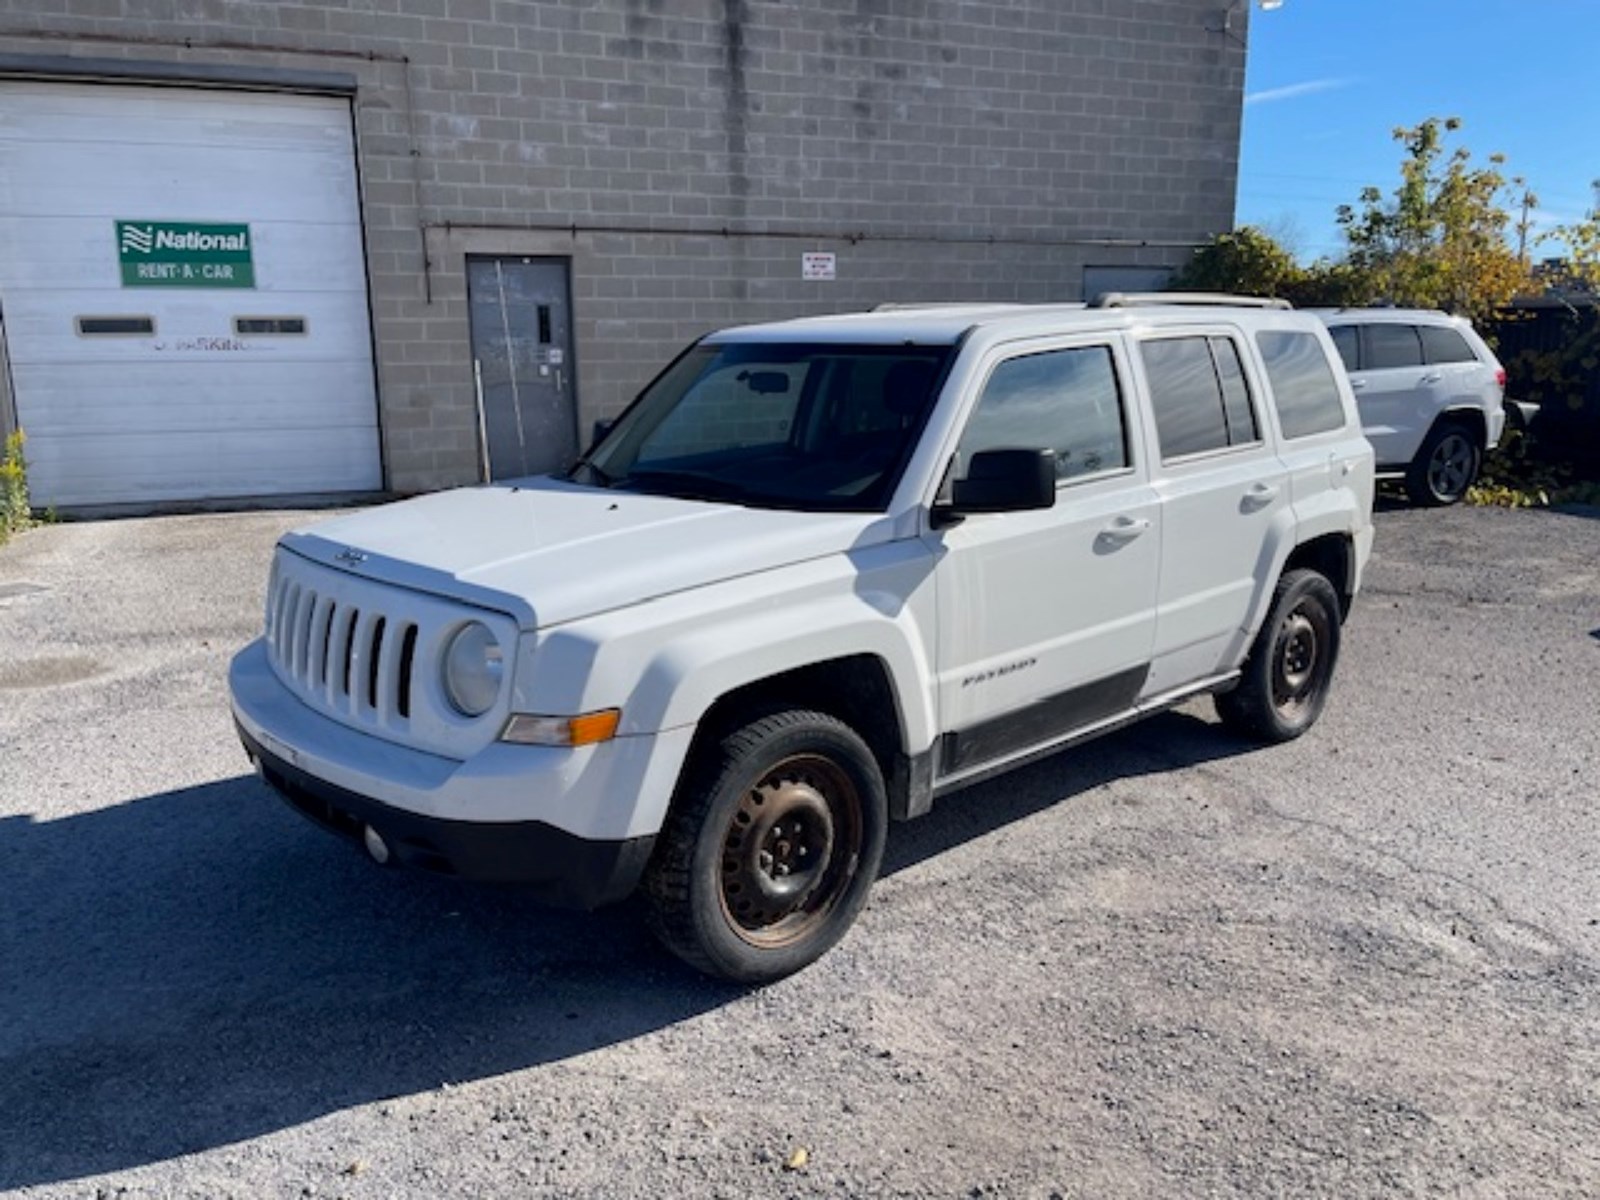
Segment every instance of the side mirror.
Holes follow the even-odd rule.
[[[996,449],[976,453],[971,458],[965,478],[953,481],[950,503],[943,510],[951,516],[1045,509],[1053,507],[1056,499],[1056,455],[1052,450],[1029,449]]]
[[[597,447],[610,431],[614,424],[614,419],[596,419],[593,425],[590,449]]]

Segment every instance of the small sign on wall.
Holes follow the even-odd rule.
[[[802,254],[802,278],[806,280],[836,280],[836,255],[831,252],[808,252]]]

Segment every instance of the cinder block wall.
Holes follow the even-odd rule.
[[[0,9],[0,68],[50,73],[49,60],[91,58],[208,68],[340,72],[353,76],[388,482],[396,492],[427,490],[478,477],[464,260],[467,254],[555,255],[571,259],[581,429],[616,410],[688,339],[719,325],[914,299],[1079,299],[1084,266],[1176,266],[1194,243],[1231,226],[1244,76],[1243,14],[1225,29],[1219,0],[309,0],[11,0]],[[835,252],[835,281],[802,280],[802,251]]]

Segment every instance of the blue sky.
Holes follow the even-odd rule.
[[[1600,177],[1600,0],[1285,0],[1276,11],[1260,11],[1251,0],[1250,42],[1236,222],[1262,225],[1288,242],[1302,260],[1337,254],[1342,247],[1333,212],[1339,203],[1355,203],[1364,184],[1394,189],[1402,148],[1390,136],[1393,127],[1414,125],[1430,116],[1462,118],[1456,139],[1482,163],[1492,151],[1505,154],[1507,175],[1523,175],[1541,202],[1536,217],[1542,227],[1579,219],[1594,201],[1590,181]],[[1559,255],[1559,246],[1534,247],[1534,257]]]

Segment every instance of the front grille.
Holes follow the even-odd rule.
[[[329,711],[398,730],[410,719],[418,624],[392,617],[373,605],[352,603],[317,588],[314,581],[300,581],[286,571],[275,571],[269,599],[267,633],[270,657],[281,678]]]
[[[519,636],[516,623],[506,614],[320,564],[283,546],[274,557],[265,616],[267,655],[276,678],[306,706],[342,724],[413,749],[461,761],[493,742],[511,705],[509,680],[492,710],[476,718],[466,718],[452,707],[439,682],[439,664],[451,637],[467,622],[481,622],[493,632],[505,661],[512,661]]]

